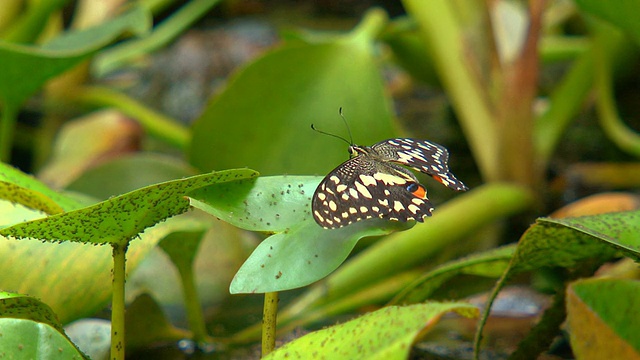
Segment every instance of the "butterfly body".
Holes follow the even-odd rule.
[[[403,166],[407,166],[430,175],[446,186],[459,191],[467,190],[466,186],[447,170],[448,152],[443,146],[427,141],[404,138],[386,140],[370,146],[351,145],[349,149],[350,159],[333,170],[321,181],[314,194],[312,201],[312,210],[315,221],[324,228],[338,228],[354,222],[371,218],[387,218],[391,220],[402,221],[414,220],[422,222],[426,216],[430,216],[433,208],[427,197],[427,190],[418,180],[414,174]]]

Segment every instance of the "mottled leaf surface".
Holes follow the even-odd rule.
[[[270,360],[281,359],[406,359],[409,355],[412,345],[419,333],[424,332],[433,327],[444,313],[455,312],[467,317],[477,316],[477,308],[465,303],[428,303],[403,307],[389,306],[339,325],[334,326],[313,332],[286,344],[264,358]]]
[[[311,217],[311,196],[322,177],[304,176],[274,176],[243,180],[232,184],[217,184],[189,192],[193,206],[208,212],[234,225],[248,230],[265,232],[272,234],[259,245],[238,271],[230,286],[231,293],[259,293],[285,290],[307,285],[324,277],[334,270],[344,261],[359,239],[366,236],[377,236],[414,226],[413,222],[406,223],[377,219],[359,222],[343,228],[331,230],[323,229]]]

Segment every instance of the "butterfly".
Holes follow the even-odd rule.
[[[425,217],[430,216],[434,208],[427,197],[427,191],[412,172],[403,166],[409,167],[429,175],[444,185],[456,191],[465,191],[469,189],[450,172],[448,166],[449,154],[446,148],[430,141],[407,138],[395,138],[382,141],[370,146],[349,145],[350,158],[332,171],[322,180],[316,189],[312,199],[312,211],[315,221],[321,226],[328,229],[339,228],[361,220],[372,218],[382,218],[405,222],[412,219],[423,223]]]

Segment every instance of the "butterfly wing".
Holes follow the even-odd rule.
[[[395,162],[415,169],[431,176],[444,185],[452,189],[459,191],[464,191],[469,189],[450,172],[448,166],[449,154],[446,148],[430,141],[405,138],[398,138],[394,139],[390,139],[377,143],[371,147],[380,156],[389,161]]]
[[[433,208],[426,195],[426,190],[408,170],[392,164],[377,162],[365,155],[359,155],[343,163],[327,175],[317,187],[312,200],[312,210],[315,221],[324,228],[338,228],[362,220],[377,217],[400,221],[415,220],[422,222],[426,216],[430,216]]]

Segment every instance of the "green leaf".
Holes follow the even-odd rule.
[[[244,293],[260,293],[287,290],[305,286],[325,277],[343,263],[356,244],[358,240],[364,237],[385,235],[395,230],[406,229],[407,224],[378,219],[374,219],[355,223],[343,228],[327,230],[322,228],[310,218],[307,221],[288,231],[270,236],[260,244],[237,272],[230,286],[231,294]]]
[[[386,96],[374,53],[372,27],[379,26],[385,21],[384,14],[375,11],[352,33],[344,37],[334,37],[322,43],[290,43],[271,51],[247,66],[231,79],[226,89],[216,97],[193,126],[193,137],[189,154],[190,163],[201,169],[215,169],[242,166],[258,169],[262,174],[269,175],[286,173],[303,174],[325,173],[348,157],[345,144],[312,131],[309,125],[314,124],[321,130],[347,137],[347,130],[337,111],[342,107],[356,142],[366,145],[394,136],[390,102]]]
[[[0,319],[0,329],[2,329],[2,335],[0,338],[0,347],[2,350],[2,355],[8,359],[51,359],[55,360],[80,359],[85,359],[85,357],[73,344],[69,339],[52,327],[48,325],[30,320],[16,319]]]
[[[486,321],[491,304],[506,281],[518,273],[544,267],[561,267],[573,269],[587,265],[592,267],[611,259],[621,252],[635,260],[639,260],[640,239],[638,235],[640,231],[640,211],[624,211],[583,217],[556,219],[544,218],[538,219],[535,225],[531,226],[521,238],[511,263],[496,286],[481,320],[480,326],[476,335],[476,350],[478,345],[483,326]]]
[[[19,45],[0,41],[0,73],[0,99],[5,106],[17,107],[21,104],[48,80],[73,67],[96,51],[103,47],[128,30],[140,33],[149,28],[151,21],[148,13],[140,7],[135,7],[134,9],[113,20],[95,27],[80,31],[66,33],[44,45],[39,47]]]
[[[87,246],[81,243],[64,242],[60,244],[48,243],[32,240],[10,241],[3,238],[0,242],[0,271],[3,275],[0,279],[0,289],[12,289],[17,292],[30,294],[39,298],[53,308],[55,312],[63,323],[94,314],[101,309],[110,301],[113,263],[111,248],[102,246]],[[187,216],[181,216],[170,219],[147,230],[140,235],[141,239],[131,243],[127,252],[127,270],[132,273],[140,263],[162,238],[175,231],[189,231],[199,229],[206,229],[207,224]]]
[[[640,7],[640,0],[613,0],[609,1],[589,0],[576,0],[576,3],[582,11],[606,21],[615,26],[619,27],[631,36],[638,43],[640,43],[640,13],[637,11]]]
[[[254,251],[239,270],[230,286],[231,293],[259,293],[277,291],[295,288],[307,285],[322,278],[334,270],[344,261],[359,239],[365,236],[383,235],[395,230],[405,229],[413,225],[378,219],[356,223],[340,229],[327,230],[317,225],[310,214],[311,204],[311,195],[322,177],[302,176],[274,176],[249,179],[227,184],[216,184],[190,192],[192,205],[210,213],[236,226],[253,231],[278,232],[262,242]]]
[[[393,304],[409,304],[423,301],[429,297],[431,293],[447,281],[455,276],[463,274],[498,278],[504,271],[508,265],[516,249],[514,245],[506,246],[480,253],[474,254],[464,258],[446,263],[430,271],[417,279],[396,296],[391,302]]]
[[[390,306],[365,315],[340,325],[313,332],[286,344],[269,355],[264,359],[307,359],[312,355],[317,358],[346,359],[404,359],[408,358],[412,345],[418,335],[427,329],[431,329],[445,313],[452,311],[467,317],[477,316],[477,308],[465,303],[429,303],[402,307]]]
[[[91,206],[45,218],[17,224],[0,231],[2,236],[31,237],[47,241],[78,241],[82,243],[103,244],[113,240],[123,244],[139,234],[143,241],[132,242],[128,252],[127,268],[131,271],[161,238],[174,231],[204,231],[208,225],[196,219],[185,217],[176,218],[146,229],[169,216],[175,215],[187,209],[189,205],[183,195],[186,191],[218,181],[232,181],[235,177],[242,178],[256,175],[251,169],[225,171],[157,184],[128,193]],[[0,288],[10,289],[40,297],[53,307],[64,322],[96,311],[106,303],[111,292],[110,286],[112,262],[110,249],[103,247],[88,247],[83,244],[67,242],[62,244],[44,243],[33,240],[12,241],[2,240],[0,244]],[[17,171],[7,167],[8,178],[40,190],[44,193],[54,193],[35,180]],[[4,213],[13,214],[16,210],[14,205],[3,202],[0,208]],[[123,227],[118,227],[115,221],[123,221]],[[42,215],[28,213],[30,217]],[[81,227],[86,223],[93,227]],[[106,229],[107,224],[111,224],[112,228]]]
[[[32,320],[49,325],[61,332],[63,331],[62,327],[56,315],[50,307],[44,303],[32,297],[8,292],[0,292],[0,317],[4,318],[25,319]]]
[[[640,319],[640,284],[637,280],[619,279],[588,279],[575,282],[567,289],[567,317],[572,348],[577,358],[592,359],[604,358],[621,359],[640,359],[640,335],[638,323],[629,319]]]
[[[0,189],[0,198],[16,203],[21,204],[30,208],[43,211],[52,214],[59,212],[59,210],[68,211],[80,208],[82,204],[51,189],[36,179],[4,163],[0,162],[0,181],[2,185]]]
[[[191,190],[213,183],[233,181],[254,176],[258,173],[248,169],[223,171],[176,180],[149,186],[110,199],[91,206],[65,213],[14,225],[0,231],[0,235],[20,239],[28,238],[51,242],[70,241],[102,245],[107,244],[127,245],[129,241],[137,236],[147,228],[169,217],[184,213],[189,207],[189,201],[182,196]]]
[[[198,189],[189,193],[192,206],[207,212],[233,225],[247,230],[269,232],[282,232],[311,219],[310,206],[311,197],[322,177],[308,176],[271,176],[242,180],[235,182],[216,184]]]
[[[50,307],[35,298],[13,293],[0,292],[0,349],[2,349],[2,356],[11,359],[82,359],[85,357],[66,336],[62,327],[55,314]]]

